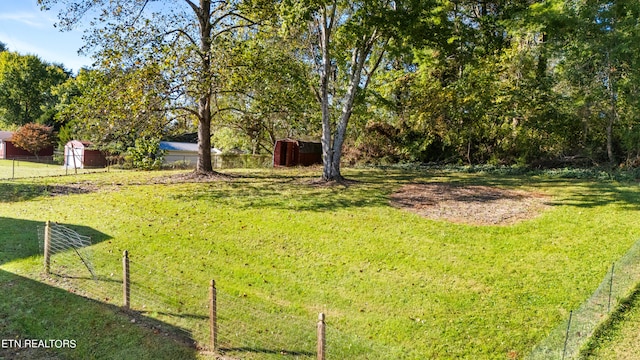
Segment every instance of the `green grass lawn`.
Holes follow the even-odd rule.
[[[100,172],[106,171],[106,169],[65,169],[61,164],[50,164],[18,160],[0,160],[0,180],[5,179],[30,178],[39,177],[55,176],[72,175],[77,173]]]
[[[93,246],[96,265],[117,271],[122,251],[127,249],[137,261],[173,279],[185,279],[171,285],[154,284],[161,291],[184,295],[201,286],[204,295],[210,279],[216,280],[220,294],[220,343],[230,357],[245,358],[311,357],[317,313],[325,312],[328,324],[328,351],[330,359],[502,359],[523,358],[595,290],[612,264],[639,238],[640,224],[637,220],[640,192],[635,184],[560,179],[541,176],[505,176],[438,171],[348,170],[346,175],[357,182],[348,187],[313,185],[318,169],[236,171],[234,179],[207,183],[154,184],[152,179],[167,173],[112,173],[0,183],[0,245],[6,247],[0,254],[0,269],[9,275],[41,280],[41,257],[37,257],[36,223],[52,220],[95,234],[99,242]],[[445,181],[532,190],[550,195],[551,208],[535,219],[509,226],[471,226],[427,219],[389,205],[389,194],[405,182]],[[26,336],[56,336],[58,327],[38,329],[11,322],[13,333]],[[207,341],[206,320],[185,321],[194,339],[202,343]],[[205,312],[200,292],[195,297],[180,296],[183,308]],[[85,189],[68,195],[49,196],[61,190],[54,185]],[[10,308],[22,315],[30,310],[9,299]],[[171,316],[152,315],[171,325]],[[61,326],[71,336],[79,329]],[[143,347],[143,340],[125,347]],[[100,332],[101,320],[94,327]]]
[[[589,350],[584,353],[582,359],[625,360],[640,359],[640,332],[638,331],[640,324],[640,296],[636,289],[636,293],[621,307],[619,312],[615,315],[604,329],[590,345]]]

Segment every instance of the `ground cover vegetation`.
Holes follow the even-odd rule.
[[[40,0],[43,9],[58,13],[60,29],[81,25],[87,28],[85,52],[95,57],[95,65],[76,74],[65,73],[61,67],[49,66],[49,77],[29,64],[36,63],[1,46],[0,79],[6,91],[0,94],[0,118],[8,127],[30,122],[43,122],[59,130],[62,138],[79,137],[115,154],[128,151],[139,137],[166,138],[186,132],[197,132],[202,150],[218,144],[226,150],[238,148],[255,153],[272,151],[275,138],[305,136],[323,141],[325,180],[340,178],[340,160],[356,163],[432,162],[481,164],[637,166],[638,149],[638,31],[639,5],[632,0],[459,1],[441,0],[365,1],[179,1],[170,4],[158,1],[68,1]],[[8,95],[25,93],[26,80],[43,79],[29,89],[42,100],[20,111]],[[202,151],[200,169],[210,171],[207,151]]]
[[[318,180],[318,169],[230,171],[228,175],[193,182],[194,177],[174,172],[124,172],[6,182],[0,185],[1,265],[3,290],[13,294],[1,308],[3,325],[18,336],[50,336],[88,332],[87,344],[121,350],[126,346],[142,351],[145,335],[136,335],[126,343],[101,343],[105,326],[122,320],[107,314],[105,322],[92,320],[84,311],[102,311],[102,305],[80,299],[76,322],[83,328],[58,323],[61,314],[17,301],[40,285],[43,259],[36,255],[36,225],[48,220],[61,222],[98,239],[93,247],[96,265],[118,268],[122,251],[126,249],[170,277],[187,277],[191,282],[206,284],[215,277],[219,288],[231,298],[221,310],[221,326],[241,337],[255,337],[282,323],[289,330],[272,334],[284,342],[312,328],[319,312],[326,313],[332,328],[340,330],[341,342],[358,346],[340,348],[339,358],[524,358],[550,331],[566,321],[569,312],[591,295],[611,266],[636,242],[639,229],[636,219],[640,194],[635,184],[610,180],[576,179],[573,173],[512,174],[478,169],[466,172],[435,168],[419,170],[379,169],[346,169],[350,184],[328,186]],[[511,224],[483,225],[471,218],[464,222],[427,218],[391,203],[392,196],[414,184],[494,190],[485,200],[490,206],[500,190],[509,197],[532,193],[545,198],[545,209]],[[226,356],[245,358],[279,358],[283,349],[265,346],[260,352],[230,348]],[[481,194],[458,193],[461,204],[477,202]],[[187,291],[159,281],[154,287],[177,294]],[[36,310],[39,321],[30,325],[19,319]],[[55,302],[70,295],[46,288]],[[186,298],[185,307],[198,306],[197,300]],[[193,331],[193,337],[206,340],[206,334]],[[138,333],[137,329],[126,326],[127,332]]]

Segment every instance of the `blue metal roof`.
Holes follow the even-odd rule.
[[[168,142],[162,141],[164,142],[160,142],[160,150],[175,151],[194,152],[197,153],[198,151],[198,144],[191,143],[173,142]],[[221,151],[215,148],[211,148],[211,152],[217,154],[221,153]]]

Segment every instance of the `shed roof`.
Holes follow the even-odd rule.
[[[14,132],[8,131],[0,131],[0,140],[9,141],[10,141],[13,136]]]
[[[160,149],[170,151],[178,151],[191,152],[198,153],[198,144],[191,143],[175,142],[171,142],[161,141],[160,144]],[[212,147],[211,152],[215,154],[219,154],[222,152],[218,149]]]
[[[91,146],[92,144],[91,142],[87,141],[76,140],[72,140],[65,144],[65,147],[83,148],[87,148]]]

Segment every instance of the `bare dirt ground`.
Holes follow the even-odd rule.
[[[192,171],[194,172],[181,173],[173,175],[166,176],[153,178],[153,183],[158,184],[183,183],[195,183],[221,181],[233,179],[235,176],[225,174],[217,172],[208,173],[200,172]]]
[[[539,193],[502,189],[494,187],[475,185],[459,185],[443,183],[426,183],[422,184],[411,184],[403,186],[391,196],[391,204],[396,207],[406,209],[431,219],[476,225],[507,225],[534,218],[550,206],[548,202],[551,197]]]

